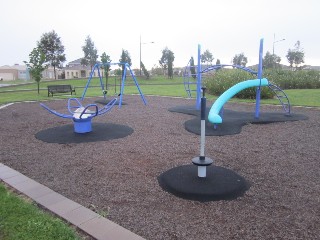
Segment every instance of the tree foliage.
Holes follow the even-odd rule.
[[[29,62],[25,61],[23,62],[26,64],[31,76],[37,83],[38,91],[38,93],[39,95],[40,83],[42,76],[42,72],[48,67],[46,63],[46,57],[45,55],[39,47],[35,47],[29,55]]]
[[[301,49],[301,45],[300,41],[297,41],[294,46],[294,49],[289,49],[287,53],[286,57],[289,63],[291,68],[292,68],[294,63],[295,67],[296,70],[299,69],[300,64],[303,63],[304,63],[304,52],[302,48]]]
[[[89,35],[88,35],[86,39],[85,40],[85,44],[86,45],[82,46],[83,53],[84,51],[84,56],[81,60],[81,64],[85,66],[89,66],[88,65],[91,67],[91,71],[97,61],[98,57],[97,50],[95,47],[94,43]]]
[[[207,49],[202,55],[201,53],[201,63],[207,63],[208,66],[210,64],[211,65],[214,59],[214,58],[211,52]]]
[[[65,49],[57,33],[53,30],[53,31],[46,33],[42,35],[40,40],[37,45],[39,49],[40,48],[44,54],[47,62],[54,68],[54,75],[56,80],[56,68],[60,68],[62,63],[66,61],[66,58],[64,52]]]
[[[234,56],[232,61],[234,65],[239,65],[245,67],[248,61],[246,55],[245,57],[244,53],[239,53],[241,54],[237,54]]]
[[[122,63],[127,63],[130,67],[132,64],[131,58],[129,52],[126,50],[122,49],[121,58],[120,56],[119,62]],[[118,66],[122,67],[122,77],[124,73],[125,65],[123,64],[121,64]]]
[[[101,61],[103,64],[102,69],[104,69],[106,81],[106,90],[108,87],[108,83],[109,73],[111,69],[111,68],[110,64],[107,64],[111,62],[110,56],[108,55],[104,52],[103,52],[101,56]]]
[[[162,50],[162,56],[160,60],[159,61],[160,66],[164,68],[164,70],[168,69],[168,76],[169,78],[173,78],[173,64],[175,57],[174,58],[174,53],[166,47],[166,48]]]
[[[263,68],[267,69],[270,68],[280,68],[280,66],[281,58],[275,54],[272,54],[268,51],[267,51],[265,56],[263,60]]]
[[[148,79],[150,78],[150,75],[142,61],[141,62],[141,67],[144,74],[147,80]]]

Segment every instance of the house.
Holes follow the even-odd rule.
[[[0,67],[0,79],[4,80],[4,81],[23,80],[30,80],[31,78],[29,71],[26,65],[22,65],[16,64],[12,66],[5,65]],[[42,78],[45,79],[54,79],[54,71],[53,67],[49,67],[43,71],[42,74]],[[61,70],[56,69],[57,75],[61,74]]]
[[[14,64],[16,65],[10,66],[6,65],[0,67],[0,79],[6,81],[13,81],[18,79],[25,80],[30,80],[30,75],[28,70],[26,66],[24,65]]]
[[[70,62],[69,62],[64,69],[65,73],[65,77],[66,79],[75,78],[87,78],[90,76],[91,72],[91,67],[89,66],[85,66],[81,64],[81,58],[78,59]],[[98,76],[98,71],[96,68],[93,74],[93,77]],[[101,76],[103,76],[103,71],[100,71]]]

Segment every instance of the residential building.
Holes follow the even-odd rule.
[[[16,65],[10,66],[6,65],[0,67],[0,80],[9,81],[18,80],[16,79],[26,80],[30,80],[30,75],[28,70],[26,66],[24,65],[14,64]]]
[[[18,80],[30,80],[31,78],[29,71],[26,65],[22,65],[16,64],[12,66],[5,65],[0,67],[0,80],[9,81]],[[42,74],[42,78],[45,79],[54,79],[54,71],[53,67],[49,67],[43,71]],[[61,74],[63,70],[57,69],[56,70],[57,76]]]
[[[91,72],[92,71],[90,66],[83,66],[81,63],[81,58],[78,59],[70,62],[69,62],[64,69],[65,73],[65,77],[66,79],[77,78],[87,78],[90,76]],[[98,71],[96,68],[92,76],[94,77],[98,76]],[[100,70],[100,73],[103,78],[104,72]]]

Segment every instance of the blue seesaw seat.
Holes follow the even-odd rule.
[[[75,98],[72,98],[68,99],[68,110],[71,114],[63,114],[49,108],[49,107],[42,103],[40,103],[40,105],[51,113],[56,115],[62,118],[66,118],[73,119],[74,125],[74,132],[79,133],[87,133],[92,131],[92,125],[91,120],[95,117],[106,113],[112,109],[112,108],[115,104],[117,100],[117,98],[115,98],[109,102],[109,103],[99,110],[97,105],[95,104],[89,104],[85,106],[83,106],[79,100]]]

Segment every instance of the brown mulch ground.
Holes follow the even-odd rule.
[[[147,97],[148,106],[144,106],[139,96],[124,96],[125,105],[119,110],[117,106],[108,114],[95,118],[94,122],[107,122],[126,125],[134,129],[134,133],[124,138],[101,142],[70,144],[45,143],[35,138],[36,133],[45,129],[68,124],[71,120],[58,118],[39,107],[39,103],[17,103],[0,110],[0,134],[1,146],[0,161],[61,194],[87,207],[108,213],[107,218],[149,240],[172,239],[194,240],[199,239],[320,239],[320,109],[295,107],[292,112],[304,114],[310,118],[304,121],[266,124],[251,124],[244,126],[241,133],[237,135],[215,137],[211,136],[206,138],[206,155],[214,159],[215,164],[235,171],[252,184],[244,196],[231,201],[219,201],[202,203],[178,198],[162,190],[156,178],[163,172],[174,167],[191,163],[191,159],[199,154],[199,137],[184,130],[184,122],[194,116],[168,112],[168,108],[180,105],[194,105],[194,100],[154,97]],[[254,111],[254,105],[227,103],[226,109],[246,111]],[[60,112],[66,110],[66,100],[47,102],[47,105]],[[262,111],[280,111],[280,106],[262,106]],[[88,103],[95,99],[87,99]]]

